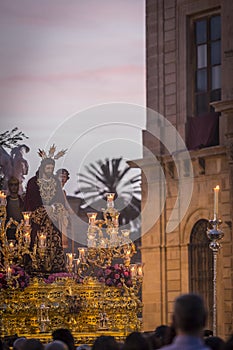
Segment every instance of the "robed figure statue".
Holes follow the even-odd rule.
[[[48,157],[44,151],[40,151],[42,155],[42,160],[39,168],[35,176],[28,181],[25,198],[25,211],[31,211],[31,250],[34,250],[36,255],[37,265],[36,271],[32,268],[33,272],[52,273],[66,271],[64,251],[62,245],[62,232],[63,228],[67,223],[67,212],[65,208],[65,201],[63,192],[59,181],[54,175],[55,160],[50,156],[55,154],[51,152],[51,148],[53,147],[55,152],[55,147],[51,146]]]

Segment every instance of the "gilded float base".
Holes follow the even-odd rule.
[[[136,288],[125,288],[109,287],[91,278],[87,278],[83,283],[77,283],[71,278],[61,278],[50,284],[47,284],[41,279],[35,277],[28,287],[23,290],[15,289],[9,289],[3,290],[0,294],[0,313],[1,319],[0,328],[2,337],[14,335],[38,338],[45,342],[51,341],[51,334],[55,329],[62,328],[68,328],[74,336],[77,344],[92,344],[95,338],[99,335],[113,335],[116,339],[120,341],[124,339],[126,335],[133,331],[139,331],[141,327],[140,315],[142,306],[140,301],[136,295]]]

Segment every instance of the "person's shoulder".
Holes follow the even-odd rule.
[[[35,188],[33,187],[37,187],[37,176],[32,176],[34,177],[31,177],[28,181],[26,185],[26,192],[30,189]]]
[[[37,180],[37,176],[36,175],[32,177],[28,180],[28,184],[31,183],[35,182]]]

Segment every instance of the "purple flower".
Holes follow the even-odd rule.
[[[118,264],[116,264],[112,266],[107,266],[104,270],[104,268],[97,271],[97,275],[99,282],[106,282],[104,283],[108,286],[122,287],[124,282],[127,286],[131,286],[132,285],[131,276],[129,268]]]
[[[132,282],[133,281],[129,280],[127,282],[126,280],[126,284],[128,287],[132,286]]]
[[[110,269],[106,269],[105,272],[105,274],[106,276],[110,275],[112,271]]]
[[[106,284],[110,286],[112,285],[112,281],[111,278],[109,278],[106,280]]]

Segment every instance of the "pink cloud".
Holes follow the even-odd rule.
[[[144,67],[137,65],[123,65],[121,66],[105,67],[96,69],[79,72],[66,72],[62,73],[33,75],[34,74],[24,74],[10,75],[5,77],[1,79],[2,83],[7,83],[7,82],[11,83],[26,82],[30,83],[33,82],[59,82],[70,80],[77,81],[81,79],[88,79],[90,80],[98,78],[105,78],[122,75],[124,76],[139,75],[143,74]]]
[[[117,2],[106,0],[97,1],[89,0],[53,0],[41,2],[28,0],[20,0],[20,2],[13,0],[8,0],[5,2],[0,2],[0,17],[5,18],[7,17],[19,24],[24,24],[36,26],[45,26],[43,25],[53,26],[64,25],[78,28],[84,25],[94,26],[104,20],[105,24],[110,21],[111,22],[115,20],[121,22],[125,20],[135,22],[135,14],[138,18],[142,17],[140,11],[136,12],[131,10],[135,9],[135,3],[138,3],[136,8],[139,8],[138,4],[141,4],[141,9],[143,12],[144,6],[144,2],[140,0],[118,0]],[[133,12],[133,17],[129,16]]]

